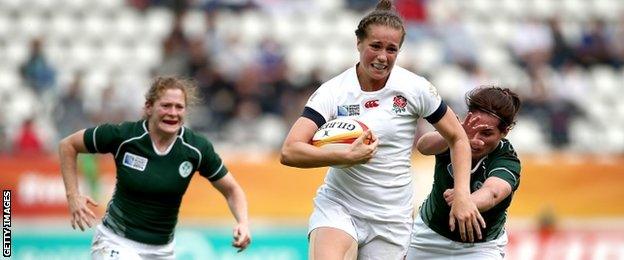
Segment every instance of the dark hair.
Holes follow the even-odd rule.
[[[401,46],[404,40],[406,32],[405,31],[402,19],[397,13],[391,1],[389,0],[380,0],[377,5],[375,9],[363,18],[360,21],[356,30],[355,31],[356,36],[359,41],[364,40],[368,35],[368,28],[372,25],[383,25],[400,30],[401,30],[402,34],[401,38],[400,45]]]
[[[153,105],[163,94],[166,90],[171,89],[180,89],[184,93],[186,106],[188,107],[195,104],[199,101],[197,94],[197,87],[195,81],[188,79],[184,79],[179,77],[169,76],[162,76],[156,78],[145,95],[145,105]]]
[[[479,110],[490,114],[498,118],[500,121],[498,128],[501,132],[508,132],[515,124],[516,115],[519,111],[521,105],[521,101],[518,95],[508,88],[503,88],[491,86],[481,86],[483,87],[476,88],[470,91],[466,94],[466,102],[468,106],[468,110],[471,111]]]

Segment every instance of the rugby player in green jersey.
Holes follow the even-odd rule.
[[[468,114],[462,124],[470,141],[472,153],[472,164],[470,185],[471,199],[476,205],[486,222],[480,236],[473,243],[462,241],[458,232],[449,228],[449,212],[454,199],[453,178],[450,155],[445,140],[436,132],[431,132],[424,135],[417,141],[417,148],[423,155],[436,155],[433,187],[431,192],[420,208],[419,214],[414,223],[407,259],[504,259],[507,236],[504,226],[507,218],[507,209],[510,205],[514,191],[518,188],[521,168],[519,160],[511,144],[505,137],[514,124],[521,102],[517,94],[508,89],[493,87],[480,87],[467,93]]]
[[[126,122],[119,124],[105,124],[91,128],[80,130],[62,140],[59,145],[61,169],[71,216],[71,225],[84,231],[86,227],[92,227],[96,217],[88,205],[98,206],[91,198],[80,193],[78,189],[76,163],[77,153],[112,153],[117,170],[115,191],[100,225],[96,228],[92,244],[91,253],[93,259],[175,259],[174,248],[174,231],[182,198],[195,172],[208,179],[211,183],[226,199],[229,207],[237,222],[234,231],[233,246],[241,250],[247,247],[251,240],[248,222],[247,202],[243,190],[229,172],[209,141],[183,126],[187,108],[195,99],[195,86],[192,82],[174,77],[159,77],[154,82],[146,94],[143,119],[135,122]]]

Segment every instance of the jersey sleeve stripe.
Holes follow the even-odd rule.
[[[214,173],[207,177],[205,178],[209,179],[213,177],[219,173],[224,166],[224,164],[222,161],[220,166]]]
[[[439,106],[431,115],[424,117],[430,124],[434,124],[436,123],[446,114],[447,110],[447,106],[443,100],[442,99]]]
[[[126,140],[121,143],[118,148],[115,154],[114,158],[118,158],[117,157],[121,149],[124,144],[133,140],[139,139],[145,136],[146,134],[147,136],[147,132],[144,133],[140,136],[139,136],[132,138]]]
[[[183,145],[187,146],[188,147],[194,151],[199,155],[198,167],[199,167],[199,163],[200,165],[202,161],[202,155],[200,151],[196,148],[189,144],[184,141],[181,135],[177,137],[179,137]]]
[[[490,175],[495,171],[501,170],[507,172],[513,177],[515,183],[516,182],[517,184],[517,180],[518,181],[516,177],[511,171],[506,168],[502,167],[497,167],[499,168],[495,168],[491,170],[488,174],[488,176],[492,176]]]
[[[302,117],[306,117],[306,118],[310,119],[316,123],[317,127],[321,127],[322,125],[326,123],[326,121],[325,119],[320,113],[313,109],[309,107],[305,107],[303,113],[302,112]]]
[[[99,126],[96,126],[93,131],[92,135],[94,150],[95,148],[95,152],[99,153],[99,150],[97,146],[96,137],[96,131],[98,130]]]

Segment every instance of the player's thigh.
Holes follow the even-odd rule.
[[[357,241],[357,233],[354,224],[353,216],[349,213],[347,208],[339,201],[334,198],[329,198],[323,195],[319,195],[315,198],[314,209],[310,217],[308,229],[308,238],[313,231],[319,228],[332,228],[343,231],[343,232],[352,237],[353,240]]]
[[[356,259],[358,252],[358,245],[354,238],[346,232],[340,229],[329,227],[318,227],[311,231],[309,245],[309,260],[322,260],[326,259],[331,260],[351,260]]]
[[[311,215],[309,223],[309,231],[308,235],[310,240],[309,251],[309,255],[310,259],[355,259],[357,252],[357,233],[353,221],[353,217],[340,199],[335,197],[329,197],[323,194],[317,194],[314,200],[314,210]]]

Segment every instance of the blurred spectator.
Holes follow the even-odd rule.
[[[512,38],[511,45],[513,52],[520,65],[530,70],[533,67],[539,66],[546,63],[550,60],[550,56],[553,44],[551,36],[552,34],[549,27],[541,21],[535,18],[527,18],[519,23]]]
[[[217,23],[216,19],[218,15],[219,15],[217,11],[205,11],[205,23],[206,31],[203,42],[206,54],[211,60],[215,58],[219,53],[221,51],[226,48],[226,41],[223,36],[218,33],[217,28]]]
[[[188,75],[187,67],[190,59],[189,46],[189,42],[184,33],[182,26],[182,16],[175,16],[173,29],[163,43],[163,61],[155,72],[159,75]]]
[[[236,95],[239,99],[259,99],[262,91],[259,80],[260,76],[260,71],[259,67],[255,64],[248,63],[242,67],[241,76],[237,78],[234,83],[234,88]]]
[[[240,12],[251,9],[256,8],[257,6],[254,0],[200,0],[196,1],[196,5],[202,8],[207,11],[214,11],[220,9],[225,9],[237,12]]]
[[[223,76],[233,81],[245,74],[242,74],[242,70],[254,60],[256,49],[250,48],[244,45],[241,40],[241,36],[232,34],[225,40],[224,49],[219,50],[213,61],[218,67]]]
[[[288,66],[283,62],[276,70],[275,78],[270,82],[263,84],[263,94],[262,103],[263,111],[277,115],[284,116],[285,111],[292,108],[292,100],[286,99],[285,101],[284,96],[288,93],[293,93],[296,91],[296,87],[288,78]]]
[[[370,9],[375,7],[378,2],[378,0],[346,0],[347,6],[347,8],[359,12],[363,12]]]
[[[235,117],[231,120],[229,122],[225,128],[226,138],[231,145],[238,146],[260,146],[259,139],[257,138],[258,130],[256,129],[262,113],[261,108],[257,101],[247,98],[236,103],[236,110]]]
[[[556,148],[565,148],[570,142],[570,126],[574,119],[583,115],[579,105],[582,104],[589,94],[589,88],[587,80],[580,71],[582,69],[572,62],[568,62],[563,66],[560,74],[553,74],[553,79],[549,82],[552,89],[550,97],[548,101],[550,133],[550,142]]]
[[[473,38],[469,33],[464,22],[462,21],[460,16],[454,11],[440,26],[438,30],[444,49],[445,58],[447,63],[456,63],[463,67],[476,65],[476,53],[477,47]]]
[[[34,118],[31,117],[23,121],[22,125],[13,143],[13,150],[14,154],[19,155],[23,155],[27,156],[43,154],[45,153],[44,145],[38,134],[35,129],[34,122]]]
[[[550,113],[548,107],[549,94],[546,87],[548,83],[547,68],[543,65],[541,66],[531,67],[527,72],[530,80],[530,84],[519,92],[523,103],[523,107],[519,114],[535,118],[539,122],[550,122]],[[543,132],[547,133],[551,130],[549,124],[541,124]]]
[[[258,62],[261,71],[259,80],[264,83],[267,82],[273,82],[277,80],[277,78],[282,76],[282,70],[285,65],[284,63],[285,61],[283,50],[284,48],[277,42],[273,39],[269,37],[262,39],[259,45],[257,62]]]
[[[458,92],[458,99],[459,103],[452,106],[457,115],[466,115],[468,111],[468,108],[466,104],[466,93],[478,86],[493,84],[487,80],[492,78],[478,63],[474,62],[475,63],[460,63],[461,68],[466,72],[467,77],[465,81],[460,85]],[[449,101],[449,105],[451,104]]]
[[[613,58],[616,67],[621,68],[624,63],[624,11],[619,17],[616,23],[612,26],[609,41],[609,47],[610,53]]]
[[[168,8],[177,15],[184,13],[189,7],[193,0],[128,0],[128,4],[139,10],[146,10],[148,7],[153,6],[165,7]]]
[[[304,12],[310,12],[317,9],[314,8],[318,7],[318,1],[314,0],[299,0],[295,1],[291,0],[254,0],[258,9],[263,12],[268,14],[275,15],[283,15],[296,14]]]
[[[614,64],[614,62],[610,55],[609,51],[607,29],[605,21],[598,18],[596,18],[591,20],[583,32],[581,38],[580,44],[577,48],[578,57],[582,65],[589,66],[599,64]]]
[[[428,18],[427,11],[427,4],[428,0],[395,0],[397,10],[406,23],[417,23],[421,24],[426,25],[427,19]]]
[[[233,115],[237,96],[234,90],[234,84],[223,76],[220,72],[209,67],[205,67],[199,71],[196,76],[198,83],[199,96],[203,102],[199,103],[190,119],[194,128],[202,132],[211,132],[217,134],[223,127],[226,123]]]
[[[197,77],[198,72],[203,69],[211,65],[209,62],[210,57],[206,51],[205,46],[203,39],[194,39],[189,41],[188,48],[189,59],[188,61],[187,68],[188,74],[192,77]]]
[[[285,91],[288,91],[295,88],[288,78],[288,66],[285,60],[282,46],[274,40],[270,38],[267,38],[262,41],[260,45],[258,61],[260,73],[258,80],[261,82],[261,90],[259,94],[262,111],[266,113],[271,113],[275,115],[282,115],[283,111],[280,101]]]
[[[565,38],[561,27],[561,23],[560,19],[556,18],[551,18],[548,22],[550,29],[551,34],[552,42],[551,56],[550,63],[554,68],[559,69],[565,64],[573,61],[574,57],[574,53],[572,48],[567,42]]]
[[[279,102],[282,109],[282,116],[286,125],[292,125],[299,117],[308,99],[316,90],[323,83],[323,79],[321,69],[317,67],[311,70],[306,80],[300,85],[294,85],[286,78],[283,80],[289,82],[285,84],[291,85],[292,88],[284,87]],[[284,73],[287,74],[287,67],[284,68]]]
[[[118,89],[115,85],[111,83],[106,87],[102,91],[100,105],[101,106],[92,113],[93,122],[89,125],[96,124],[100,124],[108,122],[111,123],[120,123],[124,121],[129,120],[135,116],[129,112],[130,108],[126,102],[129,101],[120,96]]]
[[[581,104],[587,100],[588,95],[590,95],[592,87],[585,70],[576,63],[569,61],[563,64],[559,73],[553,73],[553,78],[550,83],[554,99],[575,104]]]
[[[6,128],[4,125],[0,125],[0,155],[8,153],[10,151],[10,147],[11,145],[7,137]]]
[[[147,9],[150,5],[152,1],[148,0],[127,0],[127,4],[137,9],[138,10],[143,11]]]
[[[557,233],[557,221],[554,210],[553,211],[552,206],[547,206],[539,213],[537,221],[537,235],[538,233],[537,242],[537,247],[534,259],[541,260],[552,259],[548,252],[549,246],[555,241]]]
[[[9,140],[7,132],[7,114],[3,113],[1,114],[0,115],[0,154],[4,154],[10,151],[11,145],[12,145]],[[6,93],[2,93],[4,94],[0,94],[0,102],[3,104],[8,104],[10,97],[11,96]]]
[[[54,89],[56,82],[56,72],[55,70],[44,55],[42,51],[42,43],[40,39],[32,39],[30,47],[30,55],[26,62],[21,67],[21,75],[29,87],[35,92],[36,96],[41,98],[40,100],[46,109],[52,104],[54,96]]]
[[[406,32],[406,40],[411,41],[418,41],[430,37],[430,30],[431,28],[428,23],[428,19],[427,6],[428,0],[396,0],[395,2],[397,11],[401,16],[403,18]]]
[[[283,121],[270,114],[263,114],[259,103],[252,99],[244,99],[237,103],[236,111],[236,115],[227,125],[224,129],[226,141],[235,147],[243,147],[261,150],[271,150],[278,149],[281,145],[283,137],[286,133],[286,126]]]
[[[536,121],[541,122],[542,130],[549,136],[551,145],[556,148],[564,148],[570,143],[570,126],[574,119],[583,114],[580,110],[577,101],[587,96],[585,81],[574,64],[568,61],[562,70],[563,75],[558,74],[549,67],[545,66],[540,66],[529,71],[529,75],[531,79],[531,91],[524,93],[523,102],[523,109],[521,113],[536,119]]]
[[[87,127],[92,124],[91,120],[84,108],[84,101],[82,95],[83,88],[82,73],[79,72],[74,75],[73,81],[69,85],[67,92],[61,95],[53,113],[58,132],[59,138],[66,136],[76,131]]]

